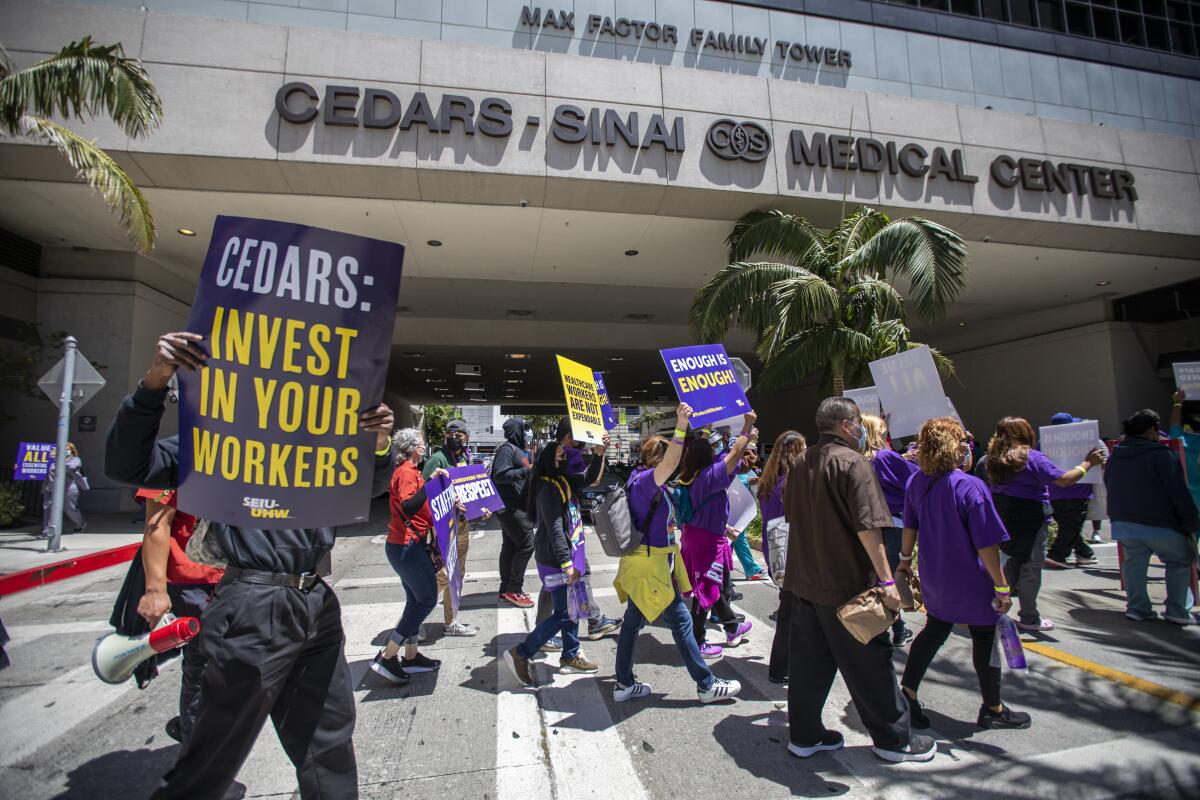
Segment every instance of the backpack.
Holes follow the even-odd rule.
[[[635,524],[632,518],[626,486],[618,486],[609,493],[601,504],[592,511],[594,528],[603,550],[609,557],[621,557],[634,551],[646,540],[649,548],[647,529],[653,518],[662,496],[661,487],[656,492],[646,519],[640,527]]]

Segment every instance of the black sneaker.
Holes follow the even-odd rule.
[[[768,682],[775,684],[787,684],[789,680],[788,676],[777,676],[768,674]]]
[[[842,734],[836,731],[827,730],[823,736],[820,742],[810,745],[800,745],[789,741],[788,748],[789,752],[801,758],[808,758],[820,752],[836,751],[844,746],[844,738]]]
[[[182,742],[182,738],[181,721],[179,716],[175,716],[167,721],[165,728],[166,734],[172,739],[177,742]]]
[[[436,671],[440,666],[440,661],[428,658],[422,654],[419,653],[411,659],[407,658],[402,659],[401,664],[404,671],[408,673],[424,673]]]
[[[893,646],[897,647],[901,647],[905,645],[913,639],[914,635],[911,630],[906,627],[897,632],[893,632]]]
[[[742,600],[744,597],[743,593],[735,591],[731,591],[729,598],[731,602],[736,602]]]
[[[406,683],[410,680],[410,676],[402,666],[398,655],[385,659],[381,650],[374,659],[370,667],[373,671],[392,683],[401,684]]]
[[[889,750],[875,746],[871,747],[874,754],[883,760],[895,763],[912,762],[925,762],[933,759],[937,749],[936,742],[932,737],[914,734],[910,736],[910,742],[898,750]]]
[[[1031,725],[1031,717],[1028,713],[1015,711],[1002,704],[1001,712],[995,712],[985,705],[981,705],[977,721],[980,727],[984,728],[1015,729],[1028,729]]]
[[[924,712],[921,703],[915,698],[911,697],[905,693],[905,697],[908,702],[910,714],[911,727],[919,729],[927,729],[931,727],[931,722]]]

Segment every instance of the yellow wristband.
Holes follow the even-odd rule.
[[[1079,466],[1079,467],[1084,475],[1086,475],[1090,466],[1090,465],[1085,463]]]

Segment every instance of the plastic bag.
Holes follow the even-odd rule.
[[[767,564],[768,573],[775,583],[782,583],[787,557],[787,551],[789,532],[789,525],[784,518],[780,517],[768,521],[764,535],[765,549],[768,555]]]
[[[568,611],[570,619],[577,622],[589,619],[599,610],[588,582],[581,579],[567,586],[567,597]]]
[[[1001,668],[1000,650],[1003,649],[1005,661],[1009,669],[1027,669],[1027,664],[1016,623],[1008,615],[1002,615],[997,622],[995,640],[990,663],[992,667]]]

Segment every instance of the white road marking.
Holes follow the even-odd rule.
[[[55,635],[100,633],[109,632],[113,630],[107,621],[97,620],[83,620],[74,622],[11,625],[6,628],[12,640],[4,647],[10,651],[44,637]]]
[[[0,706],[0,767],[7,767],[32,754],[40,748],[74,728],[121,697],[137,685],[132,679],[123,684],[113,685],[102,682],[95,675],[90,663],[71,670],[47,683],[24,692]],[[160,676],[179,662],[175,659],[160,667]]]
[[[497,660],[496,737],[496,776],[497,800],[525,800],[554,797],[554,781],[545,755],[547,744],[546,728],[536,693],[522,687],[503,661],[502,655],[520,642],[528,631],[531,619],[522,608],[506,607],[497,611]]]

